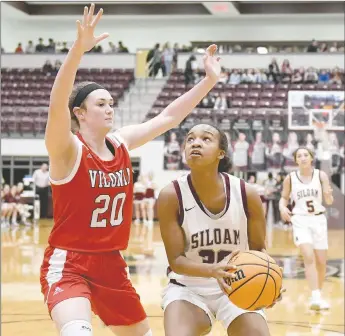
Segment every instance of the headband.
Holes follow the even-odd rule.
[[[89,94],[94,91],[99,89],[103,89],[105,88],[96,83],[90,83],[82,88],[77,94],[72,104],[72,111],[74,107],[79,107]]]

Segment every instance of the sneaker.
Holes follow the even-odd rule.
[[[309,309],[311,310],[318,311],[322,310],[326,310],[330,309],[330,306],[328,302],[322,299],[312,299],[310,300]]]

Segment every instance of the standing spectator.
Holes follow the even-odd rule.
[[[69,49],[67,47],[67,42],[64,41],[63,44],[63,46],[61,50],[59,51],[62,53],[68,53],[69,51]]]
[[[330,50],[329,51],[333,53],[336,52],[338,52],[338,47],[337,42],[334,42],[330,48]]]
[[[128,48],[123,45],[122,41],[119,41],[118,44],[118,52],[121,53],[129,53],[129,52]]]
[[[168,42],[163,46],[162,60],[164,64],[165,68],[165,73],[166,71],[167,76],[169,76],[172,70],[173,59],[174,55],[174,51],[170,46]]]
[[[44,52],[45,51],[45,47],[43,43],[43,39],[41,38],[39,38],[39,43],[36,45],[35,50],[38,53]]]
[[[250,153],[251,151],[251,158],[252,168],[256,171],[264,171],[265,169],[265,163],[267,146],[266,145],[262,140],[262,132],[257,132],[255,137],[255,141],[251,146]]]
[[[49,37],[48,44],[46,47],[46,52],[49,53],[55,53],[56,46],[54,41],[51,37],[50,39]]]
[[[307,48],[307,52],[318,52],[318,43],[314,38],[311,43],[312,44],[309,44]]]
[[[158,43],[156,43],[154,47],[155,48],[150,49],[148,53],[146,58],[146,62],[148,69],[149,74],[148,75],[149,77],[153,77],[153,72],[154,74],[153,67],[153,59],[156,52],[160,48],[160,44]]]
[[[326,43],[322,43],[319,49],[319,52],[328,52],[328,47]]]
[[[293,71],[290,65],[289,60],[285,59],[283,62],[281,70],[282,76],[282,82],[290,82],[292,77]]]
[[[109,43],[109,47],[107,51],[107,53],[116,53],[117,49],[116,51],[116,47],[114,43],[110,41]]]
[[[172,64],[173,70],[172,70],[173,72],[176,68],[177,69],[178,62],[178,58],[179,48],[178,43],[175,43],[173,49],[174,53],[173,58],[173,66]]]
[[[49,176],[48,165],[45,163],[43,163],[40,169],[35,170],[33,174],[33,179],[35,186],[36,190],[36,194],[39,195],[40,203],[40,217],[43,218],[47,218],[48,212],[48,201],[49,187],[50,183],[49,180]]]
[[[194,84],[195,80],[196,62],[196,57],[193,55],[191,55],[187,61],[186,64],[185,70],[184,71],[185,83],[186,87],[188,84]]]
[[[30,53],[30,54],[35,52],[35,48],[33,44],[33,41],[31,40],[27,42],[29,43],[28,44],[25,49],[25,53]]]
[[[23,53],[22,44],[20,43],[19,42],[15,50],[15,53],[20,54],[18,53]]]
[[[234,169],[238,171],[242,171],[247,170],[248,166],[248,156],[249,144],[246,140],[246,134],[242,133],[239,133],[239,136],[237,141],[234,146],[233,160],[234,168]]]
[[[280,78],[278,73],[274,70],[275,68],[273,64],[269,64],[267,75],[267,81],[270,83],[275,83],[275,84],[279,82],[279,78]]]

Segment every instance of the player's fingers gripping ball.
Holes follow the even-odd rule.
[[[236,277],[226,279],[227,284],[233,289],[228,293],[228,297],[237,307],[247,310],[252,311],[269,307],[274,303],[279,296],[282,286],[282,270],[272,258],[268,254],[257,251],[246,251],[238,254],[229,260],[229,264],[236,266],[238,268],[234,273]]]

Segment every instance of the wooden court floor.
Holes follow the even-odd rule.
[[[281,303],[266,312],[272,336],[292,336],[315,335],[323,336],[344,335],[344,231],[329,231],[330,250],[327,272],[328,276],[324,289],[324,297],[331,302],[331,311],[319,314],[308,312],[307,305],[309,294],[304,276],[303,267],[297,249],[293,246],[291,232],[278,229],[271,229],[268,235],[268,251],[284,268],[284,286],[287,290]],[[39,284],[39,271],[48,236],[52,226],[52,221],[42,221],[33,228],[2,229],[1,235],[2,249],[1,257],[2,267],[1,300],[2,298],[1,335],[8,336],[25,336],[32,335],[47,336],[58,335],[44,305]],[[130,269],[132,281],[140,295],[150,321],[154,336],[164,336],[162,313],[160,306],[160,292],[167,282],[165,275],[167,262],[158,227],[154,226],[153,249],[148,251],[145,247],[145,241],[137,240],[133,229],[129,248],[124,254]],[[94,317],[94,336],[113,335]],[[210,335],[215,336],[226,335],[221,326],[216,323]]]

